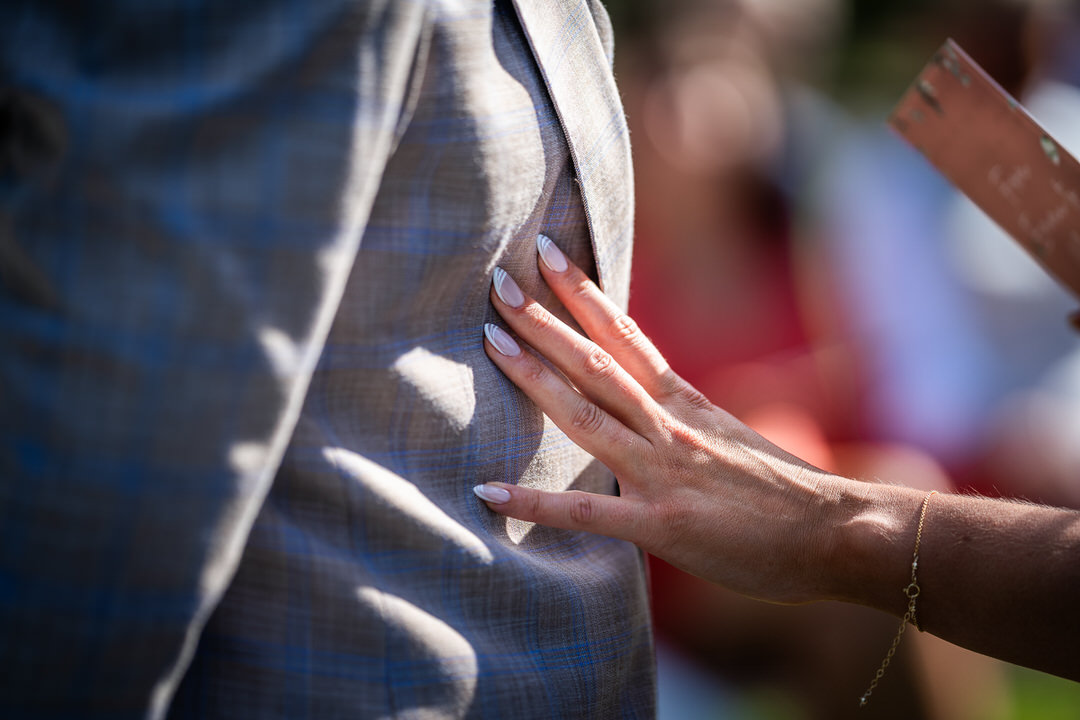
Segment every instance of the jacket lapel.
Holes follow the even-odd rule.
[[[633,211],[633,184],[628,133],[622,106],[610,67],[610,37],[606,48],[587,0],[513,0],[517,13],[547,86],[570,148],[581,190],[601,286],[610,297],[625,308],[628,297]],[[602,15],[603,31],[610,33],[606,15]],[[597,13],[605,13],[597,4]]]

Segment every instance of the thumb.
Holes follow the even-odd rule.
[[[490,509],[500,514],[544,525],[571,530],[585,531],[632,541],[636,539],[639,522],[635,504],[625,498],[577,491],[552,492],[495,482],[474,486],[474,493],[486,503]]]

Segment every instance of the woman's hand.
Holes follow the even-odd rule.
[[[685,570],[750,596],[781,603],[840,598],[903,616],[914,571],[913,549],[918,535],[919,626],[969,649],[1074,679],[1080,679],[1079,629],[1074,616],[1080,597],[1080,512],[949,494],[935,495],[931,503],[923,490],[855,481],[824,473],[776,447],[715,406],[673,373],[647,337],[543,236],[538,241],[543,277],[591,338],[582,337],[528,298],[502,270],[496,270],[491,301],[513,331],[562,372],[555,372],[496,325],[485,326],[487,355],[570,437],[614,471],[620,482],[621,497],[572,492],[553,493],[494,482],[475,489],[495,512],[549,525],[623,538]]]
[[[485,326],[487,354],[570,438],[610,468],[619,480],[621,497],[577,492],[554,493],[499,483],[478,486],[477,493],[496,512],[547,525],[608,535],[634,542],[647,551],[687,571],[747,595],[776,602],[803,602],[836,596],[835,579],[822,572],[835,545],[829,510],[839,502],[838,484],[846,482],[805,463],[772,444],[717,407],[677,375],[632,320],[621,311],[543,235],[538,240],[541,273],[589,337],[583,337],[524,294],[506,273],[496,268],[491,301],[513,332],[563,373],[557,374],[498,326]]]

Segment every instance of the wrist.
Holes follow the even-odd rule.
[[[910,581],[911,560],[919,507],[926,493],[911,488],[860,481],[833,476],[829,489],[833,499],[828,505],[830,515],[825,523],[829,536],[822,566],[829,599],[859,604],[902,616],[905,610],[906,598],[902,590]]]

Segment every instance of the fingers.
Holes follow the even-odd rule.
[[[546,281],[559,299],[591,338],[614,357],[644,388],[653,397],[659,399],[675,394],[682,390],[685,383],[673,373],[665,359],[629,316],[622,312],[589,278],[582,270],[570,262],[550,239],[542,235],[537,240],[540,261],[539,266]]]
[[[531,398],[544,413],[577,444],[616,472],[625,463],[638,459],[646,441],[596,404],[573,389],[564,379],[529,352],[525,352],[505,330],[488,323],[484,328],[487,354],[506,376]]]
[[[487,503],[488,507],[498,513],[541,524],[565,529],[590,532],[632,541],[638,539],[641,517],[637,504],[625,498],[574,491],[562,492],[551,492],[500,483],[488,483],[474,487],[474,493]]]
[[[660,410],[650,395],[605,350],[570,327],[523,293],[511,277],[500,268],[495,269],[490,300],[515,333],[548,359],[589,399],[640,435],[647,436],[658,428]]]

